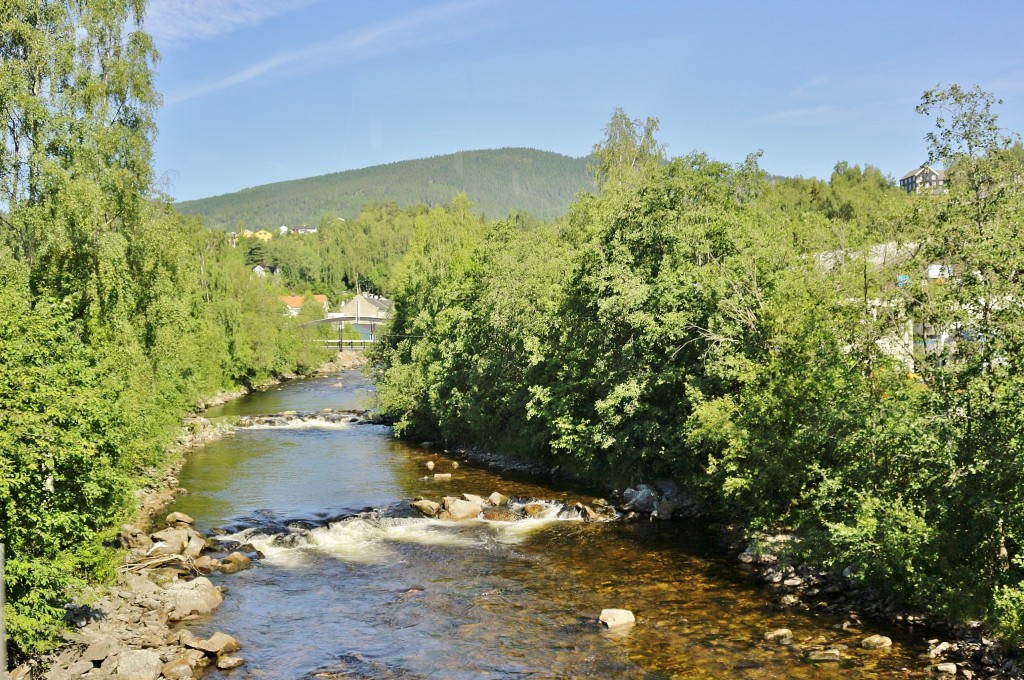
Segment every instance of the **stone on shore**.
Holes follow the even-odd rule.
[[[124,524],[121,528],[118,535],[118,542],[121,547],[129,549],[135,549],[148,550],[153,544],[151,538],[137,526],[129,524]]]
[[[609,629],[614,629],[635,624],[635,618],[633,613],[629,610],[611,608],[613,609],[603,609],[598,620]]]
[[[158,653],[151,650],[125,650],[118,655],[116,677],[126,680],[156,680],[160,677],[163,663]]]
[[[216,665],[218,669],[227,670],[235,668],[242,665],[244,661],[241,657],[231,656],[222,656],[218,658]]]
[[[185,647],[198,650],[210,655],[222,655],[240,650],[241,646],[239,642],[233,637],[221,632],[216,632],[207,639],[200,639],[188,630],[182,630],[179,636],[180,644]]]
[[[161,671],[164,677],[168,680],[186,680],[193,677],[194,673],[193,667],[189,662],[189,658],[185,655],[181,654],[174,657],[162,666]]]
[[[885,636],[876,634],[866,638],[861,643],[862,648],[871,650],[887,648],[892,646],[892,640]]]
[[[186,530],[175,528],[168,528],[150,535],[155,546],[148,554],[153,557],[162,556],[179,555],[183,553],[190,540],[190,535]]]
[[[206,577],[199,577],[187,582],[181,581],[173,583],[164,590],[163,596],[168,608],[168,620],[173,621],[180,621],[190,616],[209,613],[219,607],[223,600],[221,593]]]
[[[205,549],[206,545],[206,539],[197,533],[190,534],[190,536],[187,544],[184,549],[182,554],[186,557],[191,559],[195,559],[199,557]]]
[[[936,673],[943,674],[956,675],[958,670],[956,664],[951,662],[946,662],[935,665],[933,668]]]

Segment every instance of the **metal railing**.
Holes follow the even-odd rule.
[[[355,340],[353,339],[327,339],[321,341],[324,346],[329,349],[364,349],[373,345],[376,340],[362,339]]]

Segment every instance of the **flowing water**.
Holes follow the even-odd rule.
[[[393,512],[404,499],[473,493],[485,496],[496,490],[504,494],[559,502],[592,501],[585,491],[550,487],[536,481],[504,478],[466,463],[455,469],[449,457],[396,441],[385,426],[356,424],[243,429],[192,454],[180,478],[188,491],[172,508],[192,515],[200,528],[251,543],[266,555],[249,570],[213,579],[230,590],[222,607],[212,618],[190,624],[198,635],[224,630],[241,640],[246,665],[222,675],[240,678],[352,678],[385,679],[454,678],[868,678],[922,676],[924,643],[869,625],[855,632],[840,629],[840,619],[773,608],[772,593],[705,529],[687,522],[591,523],[557,518],[553,510],[519,522],[437,521]],[[356,372],[293,382],[208,411],[207,417],[366,407],[373,392]],[[637,626],[608,631],[595,622],[602,608],[628,608],[637,615]],[[841,647],[843,662],[815,665],[804,660],[800,646]],[[891,651],[862,651],[859,640],[877,631],[895,638]],[[765,631],[783,627],[793,630],[797,645],[786,647],[763,641]],[[427,477],[426,461],[435,461],[435,472],[454,472],[450,482]]]

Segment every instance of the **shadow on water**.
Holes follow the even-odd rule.
[[[200,636],[222,629],[241,639],[246,665],[234,673],[247,678],[733,678],[908,677],[922,648],[899,640],[887,653],[860,650],[859,641],[876,630],[843,631],[835,618],[772,609],[769,589],[743,570],[706,529],[684,523],[589,523],[545,517],[517,522],[446,522],[362,510],[393,507],[402,499],[500,491],[503,495],[590,502],[587,494],[530,480],[507,479],[468,464],[455,469],[452,459],[395,441],[385,427],[360,425],[343,428],[242,431],[193,454],[182,473],[182,485],[191,490],[173,508],[191,514],[203,528],[219,526],[259,548],[266,555],[253,569],[216,579],[232,591],[213,618],[192,625]],[[353,406],[346,399],[365,398],[367,387],[357,374],[286,384],[272,395],[256,394],[223,409],[234,415]],[[811,665],[797,649],[763,642],[765,630],[790,627],[798,644],[841,648],[844,659],[840,664]],[[602,629],[595,619],[608,606],[634,610],[638,625],[616,632]],[[454,475],[450,481],[434,480],[424,463]]]

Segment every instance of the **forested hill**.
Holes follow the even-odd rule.
[[[175,204],[180,212],[205,216],[210,227],[234,228],[241,219],[250,228],[314,224],[323,214],[331,212],[346,218],[354,218],[363,204],[370,202],[394,201],[403,206],[416,203],[439,204],[448,202],[459,192],[467,193],[478,211],[493,217],[503,217],[513,210],[521,210],[545,221],[563,214],[581,189],[593,187],[586,169],[587,160],[526,148],[505,148],[493,150],[468,151],[259,186],[228,194]]]

